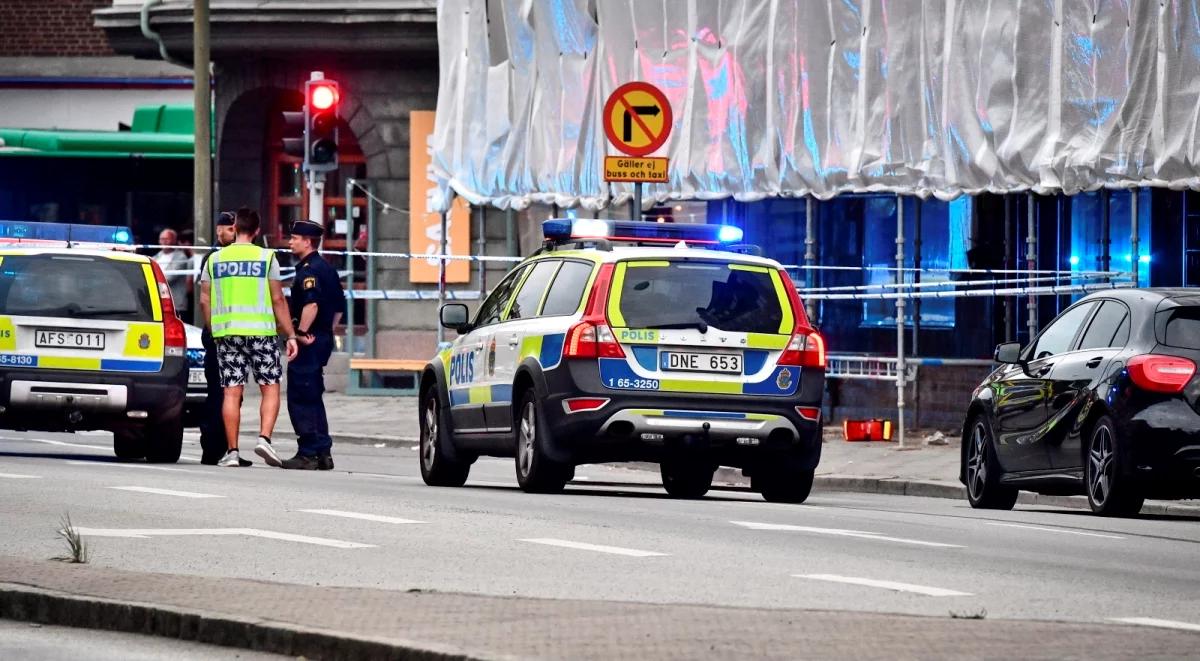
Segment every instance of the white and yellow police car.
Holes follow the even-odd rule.
[[[115,454],[122,458],[144,458],[153,462],[177,462],[182,446],[182,413],[188,378],[185,327],[176,314],[164,274],[156,263],[127,249],[133,238],[128,228],[48,223],[0,221],[0,427],[16,430],[64,431],[103,430],[113,431]]]
[[[742,239],[741,229],[730,226],[568,219],[544,222],[545,247],[512,270],[485,299],[472,319],[465,305],[449,303],[440,310],[440,322],[460,335],[427,366],[420,381],[420,461],[423,478],[428,485],[459,486],[466,482],[471,464],[479,455],[514,456],[518,481],[525,491],[557,492],[572,478],[577,464],[646,460],[659,463],[665,489],[676,497],[700,497],[709,490],[717,466],[740,467],[769,502],[802,502],[807,498],[821,451],[821,412],[825,367],[824,340],[809,322],[791,278],[777,262],[757,256],[754,246],[726,246]]]

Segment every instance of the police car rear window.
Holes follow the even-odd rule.
[[[673,262],[628,263],[620,291],[619,310],[627,328],[688,328],[704,326],[732,332],[765,333],[778,333],[784,314],[773,280],[767,270],[743,270],[731,268],[727,263],[673,261]]]
[[[0,314],[9,315],[138,321],[149,321],[154,318],[145,274],[140,263],[81,255],[9,255],[0,260]]]

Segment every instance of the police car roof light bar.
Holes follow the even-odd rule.
[[[0,245],[11,245],[81,247],[109,249],[133,249],[133,235],[130,228],[122,226],[105,226],[65,223],[0,220]]]
[[[575,242],[583,240],[605,240],[615,242],[673,244],[680,242],[701,246],[714,246],[741,241],[744,232],[736,226],[683,223],[664,223],[628,220],[582,219],[560,218],[543,221],[543,233],[547,241],[556,244]]]

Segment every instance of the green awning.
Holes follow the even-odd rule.
[[[192,159],[194,153],[193,114],[191,106],[183,105],[142,106],[135,110],[132,131],[90,131],[15,129],[0,128],[0,157],[132,158]]]

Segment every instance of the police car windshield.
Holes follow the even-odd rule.
[[[0,314],[11,315],[145,321],[153,320],[147,277],[142,264],[93,256],[27,255],[8,255],[0,263]]]
[[[655,261],[639,263],[629,262],[620,289],[619,310],[628,328],[700,328],[704,326],[731,332],[778,333],[784,314],[774,281],[768,269],[761,267],[745,267],[718,262]]]

